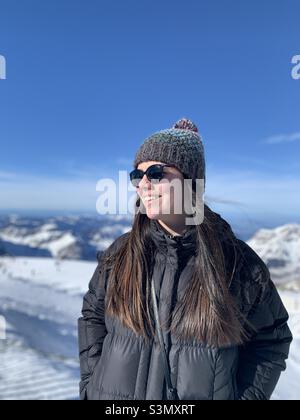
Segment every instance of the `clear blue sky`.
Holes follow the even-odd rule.
[[[291,79],[292,57],[300,53],[300,4],[298,0],[273,1],[207,0],[122,1],[84,0],[0,0],[0,54],[7,59],[7,80],[0,80],[0,208],[95,210],[95,183],[101,176],[115,176],[119,169],[130,170],[135,151],[146,136],[171,125],[182,116],[190,117],[198,126],[205,145],[207,164],[207,195],[216,205],[228,201],[224,209],[233,210],[235,204],[249,213],[264,211],[298,215],[300,208],[300,81]]]

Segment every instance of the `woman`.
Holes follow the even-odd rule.
[[[122,235],[102,254],[98,253],[98,264],[83,303],[83,317],[79,319],[79,339],[81,374],[80,393],[81,399],[98,400],[161,400],[170,399],[193,400],[256,400],[269,399],[278,381],[280,374],[285,368],[292,336],[287,324],[288,315],[282,303],[265,264],[245,242],[236,238],[228,223],[206,205],[200,207],[201,198],[194,181],[205,180],[205,161],[202,141],[197,128],[190,120],[182,119],[170,129],[160,131],[147,138],[138,150],[130,176],[138,194],[132,230]],[[179,182],[185,191],[191,191],[190,200],[187,204],[178,189],[168,187],[173,180]],[[200,212],[201,223],[192,224],[186,220]],[[186,204],[180,213],[174,210],[179,203]],[[185,180],[193,180],[192,188],[185,187]],[[154,310],[157,302],[158,313]]]

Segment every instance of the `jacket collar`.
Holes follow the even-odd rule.
[[[196,229],[194,225],[188,225],[182,235],[174,236],[170,235],[160,224],[156,219],[150,219],[150,227],[151,235],[152,239],[159,251],[170,254],[178,253],[178,256],[183,257],[190,255],[195,254],[196,250]]]

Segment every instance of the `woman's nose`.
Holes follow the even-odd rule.
[[[151,183],[148,179],[146,175],[145,173],[143,177],[139,183],[138,188],[142,189],[148,186],[148,189],[150,185],[151,187]]]

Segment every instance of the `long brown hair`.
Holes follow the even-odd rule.
[[[243,325],[243,317],[233,296],[230,292],[230,287],[236,266],[236,238],[231,229],[222,230],[219,216],[204,203],[204,219],[201,224],[195,226],[197,233],[196,237],[197,249],[192,277],[183,297],[174,308],[173,320],[170,329],[181,340],[195,339],[199,342],[214,346],[238,345],[246,341],[247,333]],[[153,257],[155,249],[151,240],[150,225],[150,220],[145,213],[137,212],[134,217],[132,228],[125,243],[121,245],[117,251],[106,260],[112,264],[108,280],[107,301],[106,313],[110,316],[118,318],[122,324],[146,339],[151,339],[155,332],[151,307],[151,274],[154,261]],[[231,246],[235,256],[233,263],[229,272],[221,236],[227,245]],[[139,197],[135,206],[141,205]]]

